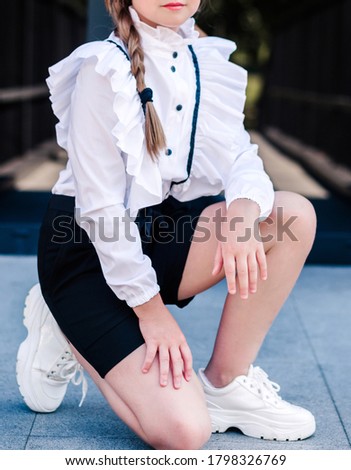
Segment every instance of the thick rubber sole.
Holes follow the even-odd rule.
[[[315,419],[311,413],[310,419],[306,419],[306,422],[298,426],[294,423],[279,423],[260,417],[259,418],[251,413],[245,412],[232,413],[228,417],[228,412],[216,410],[217,411],[210,411],[212,426],[212,433],[224,433],[230,428],[237,428],[245,435],[255,438],[267,440],[282,441],[294,441],[303,440],[314,434],[316,428]]]
[[[48,315],[50,313],[46,305],[43,301],[39,284],[35,284],[29,292],[25,300],[24,317],[24,326],[28,329],[28,334],[26,338],[21,344],[18,350],[16,368],[16,377],[20,392],[26,405],[33,411],[43,413],[49,413],[54,411],[58,408],[52,409],[47,409],[39,404],[31,386],[32,378],[32,367],[38,347],[40,339],[40,330]],[[30,315],[30,312],[35,308],[35,315]]]

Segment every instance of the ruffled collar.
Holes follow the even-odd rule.
[[[196,39],[199,37],[199,33],[195,29],[195,19],[190,18],[182,24],[177,32],[169,28],[162,26],[152,27],[141,21],[136,11],[133,7],[129,7],[130,13],[135,26],[144,41],[150,41],[154,43],[158,43],[160,47],[171,46],[178,46],[191,44]]]

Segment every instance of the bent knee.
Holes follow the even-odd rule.
[[[278,191],[276,195],[274,207],[271,216],[282,233],[278,233],[282,238],[285,232],[291,236],[287,238],[293,241],[307,242],[309,244],[313,241],[316,230],[316,213],[313,205],[308,199],[301,195],[296,193],[285,191]]]
[[[154,430],[153,434],[150,438],[151,445],[156,449],[160,450],[164,449],[171,450],[199,450],[204,446],[211,436],[211,427],[209,417],[205,416],[206,417],[198,417],[197,419],[190,422],[189,419],[174,417],[169,419],[165,426],[161,426],[158,430]]]

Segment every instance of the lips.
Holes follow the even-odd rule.
[[[184,5],[183,3],[177,2],[173,2],[163,5],[163,7],[170,8],[183,7]]]

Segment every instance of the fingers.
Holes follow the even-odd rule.
[[[193,365],[192,354],[190,349],[187,343],[185,343],[179,347],[182,355],[183,361],[183,372],[185,379],[189,382],[191,379],[193,372]]]
[[[193,370],[192,365],[192,355],[189,347],[186,343],[177,348],[176,346],[163,350],[161,347],[159,352],[160,360],[160,382],[161,386],[167,386],[170,367],[172,371],[173,381],[173,385],[176,390],[181,388],[183,376],[189,382],[191,378]]]
[[[146,353],[144,362],[142,368],[142,372],[144,373],[148,373],[156,356],[157,352],[157,346],[154,344],[147,344],[146,342]]]
[[[167,347],[161,345],[159,348],[159,357],[160,379],[160,384],[162,387],[166,387],[168,383],[168,379],[170,366],[170,353]]]
[[[250,293],[254,294],[257,290],[258,270],[257,260],[254,254],[249,254],[248,259],[248,267],[249,285],[249,289]]]
[[[183,375],[183,361],[179,348],[175,347],[174,347],[170,349],[170,354],[172,369],[173,380],[173,384],[175,389],[179,389],[181,387]]]
[[[248,291],[249,281],[248,272],[249,274],[248,267],[248,262],[247,257],[242,257],[238,258],[237,265],[237,275],[239,287],[240,295],[242,299],[247,299],[248,297]]]
[[[212,273],[212,275],[218,275],[221,271],[223,267],[223,259],[221,245],[222,244],[218,243],[214,260],[214,265]]]
[[[224,257],[224,269],[226,277],[227,283],[228,291],[231,295],[236,293],[236,264],[235,257],[230,254],[228,254],[228,255]]]
[[[167,387],[169,380],[169,373],[171,368],[173,379],[173,385],[175,389],[181,388],[183,376],[188,383],[191,379],[193,371],[193,364],[191,351],[186,342],[179,347],[174,346],[169,349],[165,346],[160,345],[159,349],[153,345],[147,346],[147,350],[142,370],[143,373],[148,373],[158,352],[159,364],[159,379],[161,387]]]
[[[257,260],[259,267],[261,280],[267,280],[268,276],[268,269],[266,255],[263,248],[260,250],[258,250],[257,255]]]
[[[241,299],[248,299],[249,294],[257,293],[259,273],[260,271],[260,280],[267,280],[267,264],[266,255],[263,248],[256,251],[258,252],[241,253],[235,256],[233,253],[224,254],[224,259],[223,263],[227,282],[228,290],[229,294],[236,294],[238,289]]]

